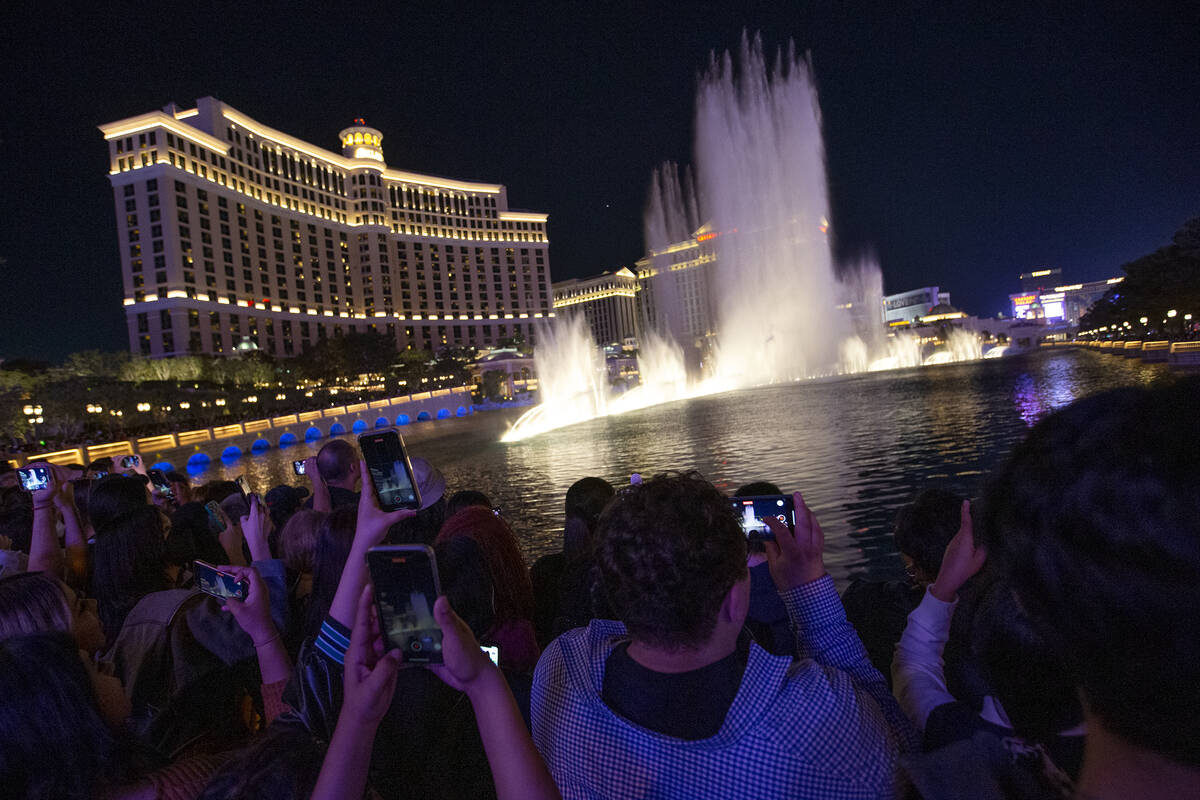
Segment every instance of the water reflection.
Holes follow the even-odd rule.
[[[771,480],[787,491],[799,489],[817,512],[826,532],[829,570],[841,584],[854,574],[900,575],[889,532],[897,509],[922,488],[937,487],[977,497],[987,474],[1037,419],[1077,398],[1113,387],[1171,380],[1166,367],[1080,350],[1051,350],[1002,359],[783,385],[709,396],[598,419],[511,444],[498,440],[522,409],[511,409],[401,427],[411,453],[428,459],[444,472],[449,492],[471,487],[486,492],[517,530],[529,559],[559,547],[565,490],[580,477],[595,474],[621,486],[633,472],[649,474],[669,469],[697,469],[728,492],[751,480]],[[193,478],[201,481],[245,475],[258,492],[281,483],[300,483],[290,464],[316,452],[323,440],[222,461],[218,456],[229,443],[246,450],[257,436],[252,435],[205,446],[214,463]],[[181,467],[198,448],[181,448],[145,456]]]

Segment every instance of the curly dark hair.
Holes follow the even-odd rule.
[[[1002,570],[1031,622],[1082,691],[1087,705],[1109,730],[1130,742],[1190,766],[1200,765],[1200,536],[1200,421],[1196,414],[1200,380],[1190,379],[1153,389],[1119,389],[1085,398],[1037,423],[987,490],[978,532],[993,566]]]
[[[633,637],[658,647],[679,648],[701,643],[713,632],[721,602],[734,584],[747,576],[745,537],[728,498],[696,472],[662,474],[618,492],[600,517],[596,533],[595,554],[603,589],[611,608]]]
[[[960,526],[962,497],[952,492],[941,489],[926,489],[918,494],[912,502],[902,507],[897,513],[894,530],[894,537],[897,549],[911,558],[925,580],[932,581],[938,574],[946,548]]]

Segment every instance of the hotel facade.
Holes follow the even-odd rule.
[[[536,321],[553,315],[546,214],[510,209],[504,185],[446,179],[393,169],[384,163],[381,132],[359,120],[339,133],[340,153],[330,152],[262,124],[209,96],[185,111],[174,106],[100,126],[108,146],[131,352],[155,358],[196,353],[224,355],[258,349],[281,358],[300,354],[306,346],[351,331],[387,333],[400,349],[438,350],[456,346],[489,347],[518,334],[533,343]]]

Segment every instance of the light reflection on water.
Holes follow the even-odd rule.
[[[449,492],[471,487],[486,492],[517,531],[528,559],[559,548],[564,492],[578,478],[595,474],[622,485],[634,471],[648,475],[668,469],[696,469],[728,493],[751,480],[771,480],[787,491],[800,490],[817,513],[827,536],[827,565],[840,584],[853,575],[897,576],[901,573],[889,532],[896,511],[921,488],[938,487],[977,497],[989,472],[1037,419],[1077,398],[1115,387],[1171,380],[1166,367],[1084,350],[1048,350],[1015,357],[760,388],[679,402],[614,417],[601,418],[519,442],[504,444],[497,440],[523,409],[488,412],[465,418],[413,424],[401,429],[411,454],[427,458],[444,472]],[[291,462],[313,454],[323,442],[303,443],[222,463],[218,453],[231,442],[247,449],[255,435],[204,446],[214,460],[210,468],[193,476],[197,482],[246,474],[256,491],[303,480],[292,473]],[[196,447],[143,455],[182,466]]]

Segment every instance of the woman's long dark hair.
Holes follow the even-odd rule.
[[[165,547],[161,514],[148,500],[144,484],[134,478],[112,475],[104,478],[93,486],[89,500],[89,513],[95,533],[92,590],[98,604],[98,612],[106,634],[110,642],[116,637],[129,611],[147,594],[169,588],[165,570]]]
[[[117,774],[118,742],[101,717],[92,684],[72,637],[56,632],[18,636],[0,641],[0,731],[4,732],[4,746],[0,748],[0,795],[38,800],[82,800],[93,797],[98,787]]]
[[[347,561],[354,538],[357,515],[357,507],[343,507],[330,512],[320,523],[313,560],[313,585],[304,625],[304,636],[315,636],[331,605]]]

